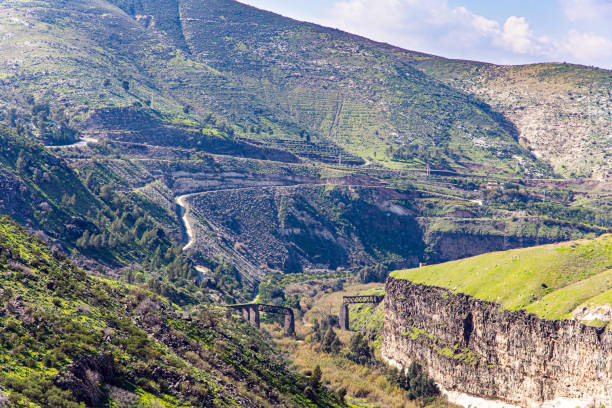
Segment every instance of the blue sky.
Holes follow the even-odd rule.
[[[520,64],[536,62],[564,61],[612,69],[612,0],[302,0],[240,0],[248,4],[294,18],[340,29],[413,50],[426,52],[448,57],[478,60],[504,64]]]

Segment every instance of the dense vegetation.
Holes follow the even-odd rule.
[[[547,149],[539,160],[545,141],[523,134],[523,116],[515,111],[530,95],[523,87],[517,100],[490,96],[503,85],[504,72],[523,83],[533,69],[543,84],[552,76],[578,88],[542,95],[567,98],[598,112],[579,124],[605,131],[608,77],[597,70],[567,66],[505,68],[453,62],[376,43],[334,30],[298,22],[227,0],[13,0],[1,16],[0,73],[0,211],[35,232],[37,239],[4,217],[0,221],[0,405],[56,407],[91,406],[343,406],[345,397],[355,400],[388,401],[376,393],[390,392],[394,404],[410,406],[413,399],[430,403],[437,390],[418,363],[403,372],[388,368],[375,353],[384,310],[368,305],[355,307],[352,327],[365,333],[351,337],[337,330],[330,305],[299,340],[287,339],[305,376],[292,372],[262,333],[213,305],[253,300],[295,308],[297,320],[308,314],[321,293],[339,294],[348,281],[383,282],[391,269],[461,258],[485,252],[601,235],[612,227],[606,167],[610,147],[586,134],[565,168],[558,151]],[[566,317],[580,306],[596,307],[609,303],[609,237],[587,243],[533,249],[524,261],[513,252],[456,263],[453,276],[434,266],[407,272],[407,277],[458,288],[514,308],[526,308],[546,317]],[[555,179],[553,170],[564,175],[593,177],[603,181]],[[519,277],[503,288],[492,286],[514,273]],[[272,329],[281,321],[262,314],[262,321]],[[472,87],[483,78],[492,79],[484,91]],[[560,117],[580,117],[551,104]],[[578,84],[580,77],[595,81],[589,88]],[[185,248],[190,226],[196,239]],[[342,376],[348,369],[355,386]]]
[[[191,302],[190,293],[199,297],[210,289],[229,302],[254,295],[259,280],[272,271],[293,273],[314,268],[358,268],[384,263],[391,267],[442,261],[494,250],[596,235],[610,227],[609,208],[599,204],[607,188],[568,186],[569,197],[542,195],[549,185],[523,185],[515,195],[513,189],[478,189],[483,182],[510,183],[509,178],[552,175],[548,166],[519,144],[515,127],[482,101],[423,73],[427,56],[374,43],[348,34],[287,19],[228,0],[123,1],[65,2],[42,0],[34,3],[18,0],[9,6],[16,19],[0,17],[11,36],[0,39],[0,50],[22,61],[19,67],[0,61],[0,119],[8,128],[5,133],[22,158],[8,154],[3,160],[3,177],[12,188],[11,207],[0,202],[3,212],[53,238],[53,244],[96,261],[104,270],[126,268],[121,273],[128,282],[151,282],[150,288],[179,302]],[[201,193],[189,199],[198,240],[188,260],[177,251],[183,234],[174,199],[185,193]],[[32,139],[48,145],[68,144],[82,137],[99,142],[52,149],[54,156],[45,153]],[[279,189],[288,184],[320,184],[318,188]],[[469,248],[459,241],[469,236],[482,242]],[[268,197],[260,197],[257,187],[264,185],[270,186]],[[206,277],[196,271],[195,264],[211,271]]]
[[[0,222],[0,281],[2,305],[0,343],[3,370],[0,380],[2,397],[13,406],[76,407],[82,402],[89,406],[112,403],[133,406],[309,406],[328,406],[343,405],[322,386],[312,402],[302,396],[308,380],[289,371],[282,360],[275,356],[269,344],[239,318],[234,319],[221,310],[204,307],[185,310],[143,289],[109,280],[90,277],[59,255],[53,255],[40,240],[30,235],[5,217]]]

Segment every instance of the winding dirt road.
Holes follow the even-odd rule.
[[[188,216],[189,212],[189,206],[186,201],[187,198],[194,195],[198,194],[200,193],[195,193],[178,196],[176,198],[176,203],[179,208],[179,214],[183,223],[188,240],[187,244],[182,248],[183,252],[189,250],[195,243],[195,230],[191,224]]]

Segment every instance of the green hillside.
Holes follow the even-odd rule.
[[[449,288],[553,319],[572,317],[602,327],[612,320],[612,183],[610,179],[610,74],[604,71],[562,64],[510,67],[449,60],[378,43],[333,29],[296,21],[230,0],[6,0],[0,6],[0,407],[165,407],[345,407],[344,397],[363,406],[384,400],[403,407],[415,383],[373,360],[360,366],[343,356],[308,352],[306,312],[323,293],[330,303],[318,309],[332,323],[345,282],[383,280],[388,270],[461,259],[454,262],[393,273],[395,277]],[[299,335],[293,339],[281,338],[281,328],[263,313],[268,332],[258,330],[220,306],[254,299],[294,308]],[[356,306],[352,325],[373,335],[381,331],[384,309]],[[549,245],[464,258],[488,252],[541,245]],[[313,375],[322,357],[323,379]],[[275,349],[270,332],[287,347]],[[344,349],[349,350],[348,332],[343,334]],[[285,358],[298,355],[295,367]]]
[[[67,164],[48,152],[39,144],[10,129],[0,126],[0,188],[3,194],[0,200],[0,211],[24,223],[28,223],[34,227],[56,233],[56,238],[65,233],[64,227],[70,224],[72,217],[98,212],[102,206],[100,201],[86,189],[76,174]]]
[[[429,76],[411,66],[410,61],[419,55],[327,28],[298,22],[228,0],[124,1],[73,1],[41,0],[34,2],[22,0],[11,3],[11,17],[0,17],[11,34],[0,39],[0,50],[7,58],[0,65],[2,105],[6,121],[24,124],[35,137],[48,139],[54,116],[65,116],[71,126],[114,140],[182,145],[211,152],[260,157],[270,155],[254,151],[256,146],[285,150],[314,161],[363,164],[365,160],[394,160],[403,166],[434,166],[476,170],[482,167],[503,174],[551,175],[550,168],[517,143],[514,127],[484,103]],[[51,104],[50,114],[41,121],[35,105]]]
[[[129,279],[155,286],[158,293],[173,292],[175,286],[185,289],[175,302],[198,293],[196,264],[212,270],[231,263],[245,279],[230,278],[232,288],[244,287],[240,297],[252,295],[256,282],[272,270],[355,268],[387,261],[404,265],[451,260],[489,251],[597,236],[611,227],[609,206],[610,184],[578,180],[554,180],[551,168],[522,145],[514,123],[468,89],[446,80],[441,68],[427,71],[427,64],[446,60],[381,44],[335,30],[299,22],[228,0],[97,0],[93,1],[15,0],[6,5],[7,14],[1,14],[0,59],[0,118],[12,140],[1,158],[0,182],[10,187],[11,199],[0,202],[0,211],[52,238],[52,244],[73,255],[81,264],[126,276],[129,267]],[[198,239],[191,252],[182,253],[185,226],[177,215],[176,198],[188,194]],[[260,186],[266,186],[274,200],[252,210]],[[16,172],[17,159],[8,149],[22,149],[31,159]],[[397,223],[411,230],[389,239]],[[329,184],[338,184],[336,192],[326,198]],[[227,277],[217,276],[208,282],[225,282]],[[84,136],[90,143],[70,145]],[[152,282],[161,277],[162,287]],[[300,186],[287,192],[285,186]]]
[[[0,333],[0,401],[12,407],[73,407],[86,406],[191,407],[342,406],[333,393],[322,389],[312,401],[302,396],[307,379],[289,370],[264,338],[240,317],[232,317],[222,310],[204,306],[185,310],[158,296],[137,287],[90,276],[61,257],[50,252],[43,243],[3,216],[0,220],[0,325],[3,329]]]
[[[414,269],[393,272],[391,276],[398,279],[406,279],[416,283],[444,287],[456,292],[464,293],[483,299],[499,303],[504,307],[512,310],[523,309],[548,319],[561,319],[574,317],[596,324],[609,325],[612,296],[612,235],[608,234],[593,240],[583,240],[501,252],[490,253],[466,259]]]

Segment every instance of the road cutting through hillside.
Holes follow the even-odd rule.
[[[176,197],[176,203],[178,207],[178,212],[184,226],[185,232],[187,239],[187,244],[181,249],[184,251],[188,251],[195,243],[195,234],[194,229],[190,222],[188,217],[189,209],[188,205],[184,199],[199,193],[189,194],[183,195]]]
[[[64,149],[71,148],[86,146],[89,143],[98,143],[98,139],[89,137],[81,137],[79,140],[73,143],[65,145],[45,145],[45,147],[50,148]]]
[[[190,220],[189,215],[190,208],[186,200],[190,197],[210,193],[214,193],[226,191],[237,191],[258,189],[260,187],[241,187],[235,188],[203,191],[186,194],[178,196],[174,199],[177,206],[177,213],[182,222],[187,241],[181,250],[186,251],[192,248],[195,244],[196,240],[195,233],[195,229]],[[282,187],[289,188],[295,188],[303,186],[327,186],[335,183],[331,183],[304,183],[289,185],[270,185],[265,188],[278,188]],[[337,184],[339,185],[348,187],[353,186],[361,186],[373,188],[386,188],[386,186],[367,186],[363,184]]]

